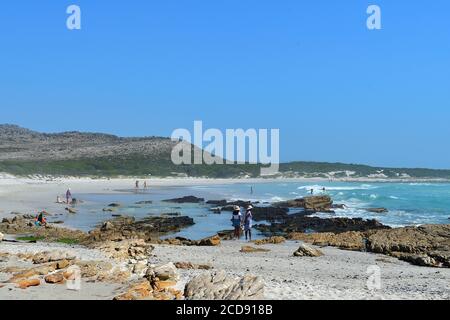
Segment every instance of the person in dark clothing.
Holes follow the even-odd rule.
[[[251,232],[253,220],[252,212],[253,208],[251,205],[247,207],[247,210],[244,219],[244,223],[245,239],[251,241],[252,239],[252,232]]]

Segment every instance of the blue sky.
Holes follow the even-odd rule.
[[[450,135],[450,2],[446,0],[421,1],[301,0],[270,1],[260,0],[119,1],[89,0],[55,1],[18,0],[0,4],[0,123],[13,123],[36,130],[50,132],[73,130],[107,132],[125,136],[156,135],[169,136],[175,128],[192,128],[194,120],[202,120],[207,128],[279,128],[281,132],[281,157],[283,161],[299,160],[336,161],[388,166],[450,168],[450,149],[447,142]],[[382,10],[382,31],[369,31],[366,27],[366,9],[369,4],[378,4]],[[66,30],[66,8],[73,3],[82,8],[82,31]]]

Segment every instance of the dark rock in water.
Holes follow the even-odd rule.
[[[282,202],[273,204],[278,207],[293,208],[301,208],[312,211],[317,212],[326,212],[333,208],[333,202],[330,196],[324,195],[319,196],[311,196],[293,200]]]
[[[217,214],[221,214],[222,210],[222,208],[220,207],[213,207],[215,208],[211,208],[210,211],[212,211],[212,212]]]
[[[277,221],[283,219],[284,219],[289,216],[288,215],[289,209],[285,208],[275,207],[254,207],[252,213],[253,211],[253,219],[256,221]]]
[[[136,221],[134,217],[119,217],[104,223],[100,228],[90,231],[88,241],[92,242],[110,240],[114,241],[128,239],[142,239],[146,241],[150,241],[162,235],[173,232],[178,232],[182,229],[194,225],[194,221],[191,217],[184,216],[168,217],[170,216],[158,217],[155,216]]]
[[[179,212],[170,212],[168,213],[163,213],[160,215],[164,217],[165,216],[173,217],[174,216],[181,216],[181,213]]]
[[[206,204],[213,205],[220,207],[221,212],[222,211],[232,211],[234,210],[234,206],[238,206],[245,209],[246,208],[250,205],[255,205],[260,203],[258,202],[254,202],[242,200],[231,201],[223,200],[211,200],[206,202]],[[217,210],[211,210],[214,211],[219,211]]]
[[[163,201],[163,202],[178,203],[202,203],[206,200],[204,198],[200,198],[193,196],[184,196],[186,197],[172,199],[164,200]]]
[[[366,208],[365,210],[369,212],[376,213],[387,213],[389,212],[388,209],[384,208]]]
[[[154,202],[152,201],[140,201],[138,202],[137,202],[134,204],[139,205],[151,204]]]
[[[121,207],[121,204],[119,203],[112,203],[107,206],[109,207],[117,207],[115,208],[120,207]]]
[[[311,217],[307,216],[303,213],[299,213],[297,214],[289,215],[282,220],[276,223],[272,223],[271,225],[258,225],[254,227],[269,236],[274,235],[286,235],[290,233],[297,232],[305,233],[306,232],[328,232],[341,233],[351,231],[364,231],[376,229],[390,229],[390,227],[385,226],[376,220],[364,220],[360,218],[351,219],[349,218],[329,218],[325,219],[317,217]]]
[[[218,206],[226,206],[228,205],[228,201],[226,200],[210,200],[206,202],[206,204]]]

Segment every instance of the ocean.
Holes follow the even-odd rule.
[[[450,223],[450,183],[379,183],[333,182],[307,183],[301,182],[280,182],[250,184],[245,182],[241,183],[221,185],[203,185],[188,187],[166,187],[150,188],[144,191],[124,190],[118,194],[75,194],[76,198],[83,200],[83,203],[77,206],[78,214],[53,217],[54,220],[63,220],[66,226],[78,228],[87,231],[118,214],[132,216],[139,218],[167,213],[177,213],[192,217],[196,224],[170,237],[180,236],[196,240],[213,235],[218,231],[231,229],[230,213],[214,214],[209,210],[211,206],[202,204],[175,204],[162,202],[162,200],[191,195],[204,198],[208,200],[246,200],[257,201],[264,205],[273,202],[297,198],[309,195],[312,188],[315,195],[324,194],[330,195],[336,204],[345,204],[347,209],[337,209],[335,214],[317,214],[321,217],[342,217],[376,219],[382,223],[394,227],[410,225],[433,224],[443,224]],[[115,212],[103,212],[103,208],[113,202],[118,202],[123,205]],[[368,212],[365,208],[373,208],[382,206],[390,211],[381,214]],[[137,205],[139,201],[153,201],[153,204]],[[255,230],[255,238],[260,238],[259,234]]]

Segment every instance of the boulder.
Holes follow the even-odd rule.
[[[101,231],[105,232],[106,231],[112,230],[114,229],[114,225],[109,221],[108,221],[104,223],[101,228]]]
[[[145,280],[140,281],[132,284],[127,288],[125,292],[114,298],[114,300],[125,301],[141,300],[146,299],[152,296],[153,290],[151,286],[149,281]]]
[[[217,235],[215,235],[215,236],[203,239],[199,241],[198,245],[201,246],[218,246],[221,244],[221,240],[219,236]]]
[[[194,278],[185,285],[184,295],[187,300],[260,300],[264,299],[264,283],[261,278],[254,276],[247,275],[241,278],[227,275],[225,271],[219,271],[215,272],[208,272],[200,275]]]
[[[74,260],[75,256],[67,252],[58,251],[54,251],[50,252],[47,251],[45,252],[38,253],[33,256],[32,260],[34,264],[42,264],[51,262],[55,262],[63,260]]]
[[[59,272],[45,276],[46,277],[44,279],[46,283],[51,284],[61,284],[65,283],[65,279],[64,274],[63,272]]]
[[[170,263],[156,267],[151,270],[153,272],[154,276],[158,278],[161,281],[178,281],[179,277],[178,272],[176,267],[173,263]]]
[[[84,278],[92,278],[97,276],[100,274],[108,272],[112,270],[113,266],[109,262],[99,261],[77,261],[76,260],[75,265],[79,267],[81,272],[81,277]]]
[[[318,257],[323,256],[323,254],[320,250],[316,249],[310,247],[305,244],[301,244],[299,248],[294,254],[294,256],[299,257]]]
[[[18,282],[17,284],[20,289],[26,289],[30,287],[32,287],[39,286],[41,283],[40,279],[32,279],[30,280],[23,280]]]
[[[72,208],[67,207],[66,209],[65,207],[65,210],[72,214],[76,214],[77,212],[78,211]]]
[[[140,276],[144,276],[148,268],[147,265],[147,263],[143,261],[138,261],[133,267],[133,271],[132,269],[133,274],[136,274]]]
[[[58,261],[56,264],[56,269],[59,270],[64,269],[70,266],[71,264],[71,262],[69,260],[65,259],[64,260]]]

